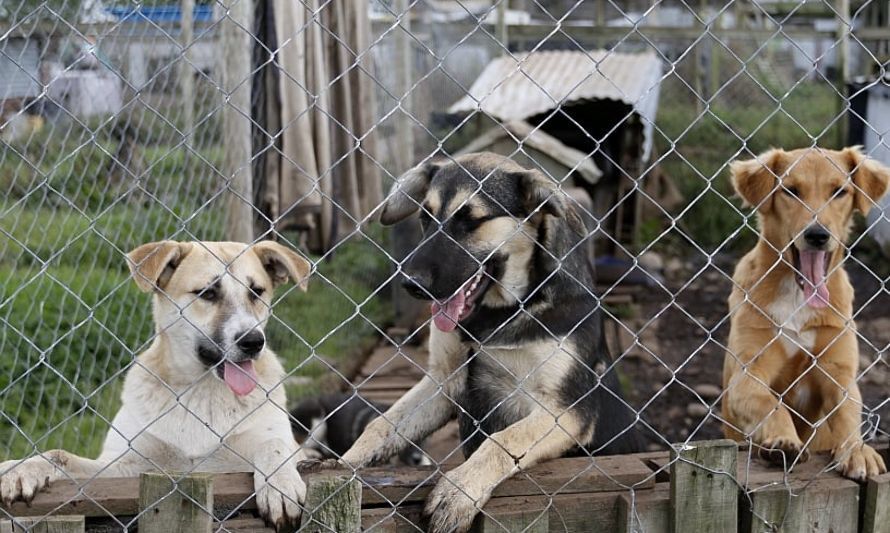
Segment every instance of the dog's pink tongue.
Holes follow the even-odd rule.
[[[465,303],[465,293],[462,289],[443,304],[436,302],[431,303],[431,311],[435,325],[441,332],[452,332],[457,326],[460,316],[464,309]]]
[[[253,364],[253,360],[249,360],[236,363],[231,362],[227,360],[224,364],[224,379],[229,388],[238,396],[244,396],[250,393],[256,387],[258,380]]]
[[[806,301],[809,306],[816,308],[823,308],[827,306],[829,302],[829,291],[825,282],[825,264],[827,252],[823,251],[800,251],[801,273],[804,277],[803,289]]]

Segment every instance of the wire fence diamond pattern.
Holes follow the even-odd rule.
[[[112,5],[98,1],[24,0],[0,9],[0,531],[37,530],[52,514],[66,531],[167,529],[165,504],[190,527],[234,530],[425,530],[557,531],[878,530],[888,427],[886,218],[882,198],[890,171],[881,110],[890,37],[887,2],[477,1],[434,2],[325,0]]]

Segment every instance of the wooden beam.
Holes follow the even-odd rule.
[[[672,531],[679,533],[695,531],[708,532],[733,533],[737,531],[738,509],[738,488],[736,483],[738,446],[733,440],[716,440],[689,444],[671,454],[671,475],[670,486]]]
[[[873,477],[869,479],[865,491],[865,498],[862,533],[890,533],[890,473],[886,473],[879,476]]]
[[[0,533],[83,533],[85,530],[85,520],[83,516],[48,516],[46,517],[30,517],[16,518],[14,522],[9,520],[0,520]]]
[[[211,475],[194,473],[186,475],[150,472],[142,474],[140,479],[138,532],[143,533],[189,533],[210,532],[213,522],[213,495]]]
[[[222,6],[223,18],[220,22],[222,51],[222,76],[225,104],[223,108],[223,143],[225,155],[222,173],[227,180],[225,236],[227,240],[252,243],[254,234],[253,227],[252,141],[251,114],[251,69],[253,40],[251,34],[254,5],[253,0],[228,0]]]
[[[745,533],[755,533],[776,531],[789,532],[812,532],[857,533],[858,527],[859,497],[859,487],[854,481],[838,478],[816,479],[811,482],[798,482],[779,484],[749,493],[750,503],[746,503],[742,510],[740,532]]]
[[[315,533],[331,532],[358,533],[361,528],[362,484],[350,475],[320,475],[307,480],[307,493],[300,531]]]
[[[653,490],[642,490],[631,493],[629,491],[620,495],[618,501],[618,526],[616,530],[621,533],[634,533],[638,532],[655,533],[670,533],[671,521],[671,511],[670,488],[669,483],[658,483]]]
[[[190,157],[189,148],[191,141],[191,131],[194,126],[194,114],[195,98],[194,81],[195,75],[194,68],[190,62],[191,56],[191,46],[193,38],[193,17],[195,4],[194,0],[181,0],[181,10],[179,42],[181,49],[181,56],[179,60],[178,78],[179,84],[181,112],[181,119],[179,123],[184,137],[183,152],[184,159],[187,163]]]

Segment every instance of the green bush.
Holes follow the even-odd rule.
[[[659,153],[665,155],[660,165],[675,181],[687,202],[675,214],[680,214],[679,227],[686,237],[675,231],[663,242],[666,246],[679,244],[688,249],[693,243],[709,253],[719,250],[739,251],[750,246],[756,235],[752,228],[753,220],[745,227],[741,203],[736,199],[729,180],[728,165],[732,160],[749,158],[772,147],[795,148],[811,146],[815,138],[821,147],[838,148],[838,127],[839,97],[834,87],[824,83],[802,83],[785,95],[778,97],[780,103],[764,103],[756,105],[737,105],[717,99],[707,110],[699,111],[692,99],[663,97],[677,93],[677,88],[667,84],[663,87],[663,96],[656,123],[659,130],[655,140]],[[660,232],[647,226],[644,233],[651,238]]]

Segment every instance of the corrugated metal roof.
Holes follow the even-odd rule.
[[[602,176],[602,172],[588,155],[568,146],[539,128],[535,129],[524,121],[513,121],[491,129],[460,150],[457,154],[461,154],[492,150],[493,146],[500,140],[515,141],[515,152],[529,148],[540,151],[565,167],[567,171],[577,172],[584,180],[591,184],[595,184]],[[514,153],[511,145],[511,152],[502,154],[509,156]]]
[[[40,93],[40,86],[37,80],[39,76],[40,51],[38,41],[33,39],[17,38],[12,38],[0,42],[0,92],[0,100],[15,98],[34,97]]]
[[[488,64],[464,97],[450,107],[448,112],[458,114],[482,111],[503,121],[521,120],[553,109],[560,105],[567,105],[581,101],[606,99],[620,101],[632,106],[644,119],[645,135],[649,144],[657,107],[662,68],[661,62],[653,52],[634,54],[600,50],[587,51],[543,51],[499,57]],[[649,151],[647,146],[645,158]]]

